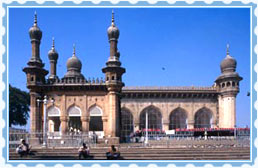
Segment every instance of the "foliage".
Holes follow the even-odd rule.
[[[17,88],[13,87],[10,84],[9,86],[9,127],[11,127],[13,125],[25,125],[27,124],[27,120],[29,116],[30,97],[29,93],[28,93]]]

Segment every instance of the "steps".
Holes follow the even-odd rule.
[[[139,148],[141,147],[132,148],[120,147],[121,159],[132,160],[250,160],[250,148],[246,147],[242,147],[238,148],[239,147],[229,148],[213,148],[215,149],[207,148],[196,148],[198,149],[192,148]],[[31,151],[35,154],[20,158],[19,154],[16,154],[14,149],[10,149],[9,154],[9,159],[12,160],[21,160],[19,159],[26,160],[78,160],[78,149],[71,148],[45,149],[38,148]],[[92,157],[87,159],[105,160],[106,156],[105,154],[108,148],[104,147],[99,147],[95,148],[91,148],[90,153]]]

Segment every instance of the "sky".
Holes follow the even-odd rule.
[[[237,72],[244,78],[240,83],[240,92],[237,97],[237,126],[240,127],[250,126],[250,97],[246,96],[250,89],[250,10],[247,8],[114,8],[115,16],[115,24],[119,28],[120,32],[118,47],[121,54],[120,58],[122,66],[126,68],[126,72],[123,76],[123,80],[126,86],[212,86],[217,77],[221,74],[220,69],[220,62],[226,57],[226,46],[229,42],[230,48],[230,55],[234,57],[237,61]],[[57,75],[61,78],[66,74],[66,61],[72,56],[74,43],[76,47],[76,54],[82,63],[82,73],[86,78],[99,77],[105,77],[101,70],[104,66],[109,56],[109,44],[107,34],[107,29],[111,23],[112,8],[9,8],[9,83],[14,86],[26,91],[26,78],[25,73],[21,70],[25,67],[31,56],[31,46],[28,32],[33,23],[35,10],[38,16],[38,25],[43,33],[40,49],[40,57],[45,64],[45,68],[49,70],[49,62],[47,53],[51,48],[53,36],[55,39],[55,47],[59,55],[57,66]]]

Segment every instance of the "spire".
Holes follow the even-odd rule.
[[[53,36],[52,39],[52,49],[55,49],[55,41]]]
[[[75,53],[75,44],[73,44],[73,56],[75,57],[76,56]]]
[[[115,26],[114,19],[114,10],[112,10],[112,24],[110,25]]]
[[[37,26],[37,14],[35,10],[34,17],[34,26]]]
[[[230,53],[229,52],[229,47],[230,47],[228,43],[227,46],[227,53],[226,53],[228,57]]]

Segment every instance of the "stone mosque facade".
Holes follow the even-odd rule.
[[[27,87],[30,91],[30,128],[31,132],[43,132],[44,108],[43,104],[37,102],[38,99],[48,98],[46,113],[47,117],[47,131],[63,135],[75,130],[83,134],[91,133],[94,131],[101,137],[117,138],[129,136],[133,132],[144,129],[146,121],[146,113],[148,113],[148,128],[167,131],[179,128],[234,128],[236,121],[236,97],[239,91],[239,83],[242,79],[236,71],[237,62],[229,53],[228,46],[226,56],[220,64],[221,72],[213,85],[208,87],[126,87],[123,82],[122,77],[126,70],[121,66],[120,57],[120,53],[117,47],[119,35],[119,30],[114,21],[114,15],[112,12],[112,21],[110,26],[107,31],[110,48],[110,53],[105,66],[102,71],[105,75],[105,79],[86,79],[81,72],[82,66],[80,59],[76,56],[75,47],[72,55],[67,61],[67,73],[62,77],[58,77],[56,73],[57,69],[58,54],[55,48],[54,41],[52,47],[48,53],[50,68],[49,72],[44,68],[44,64],[40,57],[40,47],[42,32],[38,26],[37,21],[37,15],[35,14],[34,24],[29,30],[32,48],[32,52],[31,57],[23,71],[26,73],[27,81]]]

